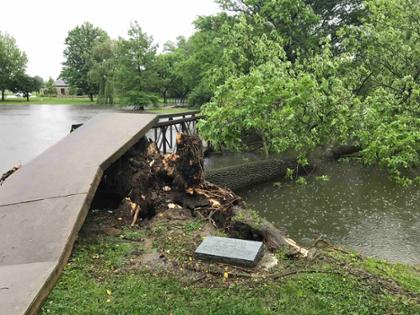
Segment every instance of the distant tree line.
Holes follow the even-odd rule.
[[[99,104],[157,104],[160,100],[166,103],[169,98],[178,99],[182,102],[186,101],[189,90],[188,86],[181,74],[181,65],[184,59],[186,41],[183,37],[178,39],[178,46],[172,43],[167,43],[162,53],[157,54],[157,47],[153,42],[152,37],[146,34],[136,21],[130,25],[127,38],[111,39],[105,31],[89,23],[78,26],[70,31],[65,41],[64,60],[61,76],[72,86],[76,88],[79,94],[89,95],[92,101],[95,95]]]
[[[157,47],[153,42],[153,38],[145,33],[137,22],[132,23],[126,38],[111,39],[105,31],[87,22],[69,31],[65,43],[63,70],[61,76],[80,94],[89,95],[92,101],[95,95],[99,104],[149,104],[156,103],[161,99],[165,104],[168,99],[177,99],[192,106],[200,106],[208,102],[213,97],[217,87],[222,84],[232,75],[228,68],[236,67],[239,74],[248,72],[258,61],[253,53],[256,49],[253,39],[259,36],[266,36],[275,32],[281,41],[280,46],[288,61],[293,62],[320,51],[321,41],[328,37],[337,54],[342,48],[339,32],[344,26],[359,25],[362,17],[366,16],[366,9],[361,0],[341,0],[337,1],[317,0],[218,0],[223,12],[213,16],[199,17],[194,23],[196,31],[189,39],[179,37],[176,43],[170,42],[165,44],[161,53],[157,53]],[[234,37],[235,31],[245,19],[248,26],[253,25],[246,38]],[[231,56],[229,61],[227,55],[232,48],[236,49],[237,56]],[[260,26],[255,25],[256,18]],[[240,55],[239,48],[244,54]]]

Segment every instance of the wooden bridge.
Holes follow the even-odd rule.
[[[36,314],[56,282],[70,256],[76,236],[84,221],[97,188],[104,172],[111,164],[119,158],[154,126],[160,127],[157,116],[148,114],[136,114],[114,113],[99,115],[89,121],[16,172],[0,188],[0,315]]]

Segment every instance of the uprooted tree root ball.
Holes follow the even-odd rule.
[[[215,227],[224,230],[229,236],[246,239],[263,241],[268,249],[275,250],[283,246],[289,248],[292,255],[298,255],[307,256],[308,252],[286,237],[269,222],[257,216],[247,208],[242,199],[231,191],[217,186],[205,180],[204,175],[202,143],[198,136],[191,136],[179,133],[176,138],[177,148],[176,153],[161,155],[155,143],[144,138],[108,169],[103,178],[99,190],[102,194],[107,192],[118,195],[122,201],[117,212],[123,213],[127,221],[129,220],[131,225],[137,225],[140,219],[145,219],[175,209],[189,212],[192,216],[207,220]]]

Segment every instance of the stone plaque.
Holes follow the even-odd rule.
[[[261,257],[263,252],[263,242],[251,241],[238,239],[221,237],[209,236],[199,245],[195,252],[196,256],[201,259],[215,261],[237,265],[250,266],[255,266]]]

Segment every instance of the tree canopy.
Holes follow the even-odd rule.
[[[45,82],[44,87],[45,88],[43,93],[46,95],[51,96],[53,96],[57,94],[57,93],[54,80],[53,81],[52,77],[48,77],[50,78]]]
[[[18,74],[18,75],[14,77],[11,83],[10,88],[13,92],[19,92],[23,93],[23,96],[26,97],[27,101],[29,101],[30,93],[36,91],[38,92],[41,88],[43,83],[41,78],[41,80],[40,81],[40,77],[32,77],[28,75],[24,74]]]
[[[64,61],[61,75],[70,85],[78,88],[81,94],[89,95],[93,101],[93,95],[98,94],[99,87],[97,83],[89,79],[89,72],[91,71],[93,62],[93,49],[97,43],[104,42],[109,38],[106,32],[90,23],[86,22],[80,26],[76,27],[69,32],[65,40]]]
[[[157,102],[157,97],[152,93],[153,85],[153,73],[152,69],[156,54],[156,47],[153,43],[153,38],[145,33],[137,22],[132,23],[128,32],[128,39],[120,38],[117,43],[116,64],[115,83],[115,87],[123,103],[130,104],[136,104],[143,105]]]
[[[333,33],[328,34],[328,27],[318,34],[319,42],[309,45],[305,38],[303,46],[298,43],[305,33],[293,34],[294,29],[283,31],[282,26],[286,18],[280,18],[280,25],[275,18],[278,7],[272,9],[268,15],[265,9],[275,4],[290,5],[289,9],[306,4],[302,1],[242,1],[221,1],[225,5],[238,11],[237,22],[223,38],[225,65],[231,60],[233,70],[225,82],[217,87],[214,98],[202,109],[206,118],[200,125],[200,133],[214,143],[236,150],[246,150],[246,135],[257,134],[261,139],[265,153],[293,150],[298,153],[304,164],[307,153],[319,146],[349,143],[360,146],[363,160],[367,163],[374,163],[387,167],[395,178],[406,184],[412,182],[411,168],[420,166],[420,140],[419,73],[420,56],[419,39],[420,4],[414,0],[388,1],[372,0],[364,3],[352,2],[355,7],[350,7],[360,19],[355,21],[353,16],[347,24],[345,18],[336,18],[343,25]],[[289,26],[305,28],[305,23],[294,24],[298,20],[318,22],[322,16],[318,15],[318,21],[311,16],[317,12],[313,4],[322,5],[320,1],[307,1],[307,12],[306,17],[301,19],[289,12]],[[263,29],[266,24],[275,25],[271,30]],[[309,30],[315,30],[320,24],[314,24]],[[298,45],[290,50],[290,42]],[[237,67],[245,63],[248,67]],[[338,38],[333,42],[332,35]]]

